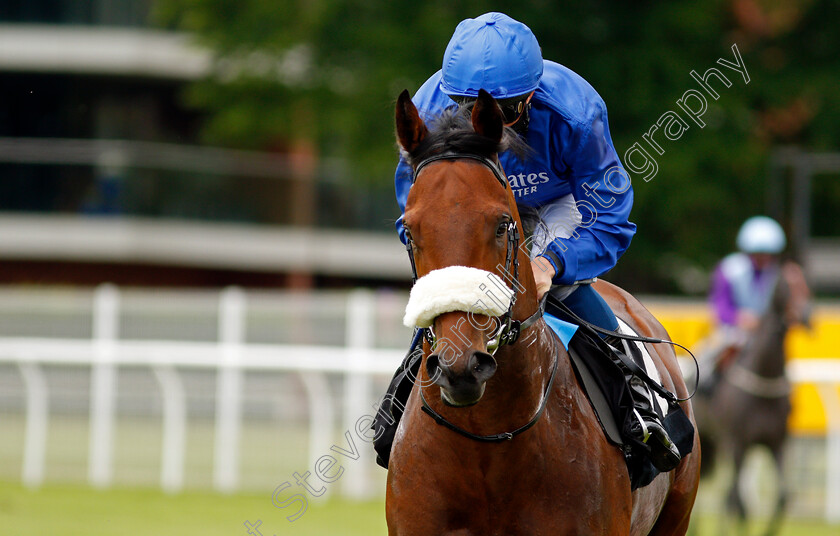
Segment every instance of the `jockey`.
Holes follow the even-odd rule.
[[[526,141],[531,153],[524,157],[509,150],[498,155],[517,203],[537,214],[541,222],[532,234],[531,259],[539,297],[550,291],[580,317],[611,332],[620,329],[614,313],[589,283],[615,266],[618,257],[626,250],[637,227],[628,220],[633,201],[632,187],[611,140],[606,107],[600,96],[583,78],[566,67],[543,58],[535,36],[527,26],[501,13],[488,13],[474,19],[466,19],[458,25],[444,53],[442,69],[430,77],[412,98],[420,113],[431,120],[449,106],[470,106],[483,88],[500,103],[507,125]],[[670,471],[681,458],[654,410],[650,392],[646,385],[627,370],[625,377],[629,381],[637,412],[636,437],[651,448],[651,460],[659,471]],[[402,157],[395,171],[396,199],[403,215],[413,172]],[[395,224],[402,243],[406,241],[402,215]]]
[[[779,256],[786,246],[785,233],[776,221],[766,216],[755,216],[745,221],[740,229],[736,240],[739,252],[730,254],[719,263],[713,275],[710,301],[717,321],[722,329],[731,332],[737,337],[747,334],[756,328],[759,318],[767,308],[774,284],[779,272]]]
[[[705,392],[711,392],[722,373],[736,356],[758,326],[759,320],[767,309],[781,268],[780,255],[787,245],[784,231],[776,221],[766,216],[754,216],[745,221],[740,228],[736,240],[739,251],[729,254],[717,266],[713,273],[709,301],[717,326],[712,336],[704,344],[701,359],[700,389]]]
[[[714,270],[709,297],[709,303],[716,326],[710,337],[701,343],[699,390],[710,395],[723,374],[756,330],[760,320],[769,307],[777,280],[783,273],[787,274],[789,282],[799,282],[800,288],[806,289],[801,293],[806,299],[810,294],[801,268],[793,262],[781,263],[781,254],[787,244],[784,230],[775,220],[766,216],[752,216],[741,225],[736,241],[739,250],[724,257]],[[802,318],[808,318],[805,312]]]

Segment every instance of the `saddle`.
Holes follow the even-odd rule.
[[[631,490],[646,486],[659,474],[647,455],[649,447],[635,439],[628,431],[633,421],[634,403],[622,368],[606,356],[612,351],[595,330],[584,322],[578,322],[579,328],[571,340],[568,354],[577,378],[591,405],[607,440],[618,447],[624,456],[631,482]],[[677,402],[676,397],[647,375],[641,353],[636,345],[632,343],[624,344],[627,354],[617,353],[626,367],[648,384],[651,389],[667,401],[667,411],[663,411],[658,404],[653,404],[664,426],[683,458],[693,450],[694,427]],[[564,314],[560,311],[552,310],[553,313]]]

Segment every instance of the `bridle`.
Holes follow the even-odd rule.
[[[488,351],[492,356],[502,345],[511,345],[517,341],[522,331],[536,322],[542,315],[543,309],[542,304],[533,315],[522,321],[512,319],[512,310],[516,300],[515,293],[506,312],[499,319],[499,328],[487,344]],[[503,188],[508,189],[509,184],[497,161],[483,156],[446,151],[428,157],[420,162],[415,166],[412,184],[416,181],[422,170],[430,164],[441,161],[470,159],[479,162],[490,169]],[[502,278],[513,283],[514,288],[518,285],[519,277],[519,268],[518,253],[520,234],[515,220],[507,223],[506,259]],[[410,261],[412,272],[412,284],[418,280],[413,251],[413,241],[408,234],[406,240],[406,250]],[[436,342],[436,337],[431,327],[425,329],[424,336],[433,348]]]
[[[427,402],[421,386],[420,393],[423,411],[434,419],[437,424],[445,427],[467,438],[482,442],[498,442],[510,440],[535,425],[543,415],[556,375],[559,362],[558,354],[555,350],[553,367],[538,409],[528,422],[512,431],[488,435],[476,435],[450,422],[431,407]],[[512,318],[512,311],[516,298],[515,293],[505,313],[499,319],[500,328],[486,346],[492,356],[500,346],[514,344],[522,331],[530,327],[543,316],[545,300],[541,300],[535,312],[525,320],[521,321]],[[424,167],[432,163],[447,160],[472,159],[488,167],[506,191],[510,186],[497,161],[483,156],[450,152],[443,152],[431,156],[423,160],[415,166],[413,184]],[[506,257],[503,276],[518,284],[519,275],[518,251],[520,235],[515,220],[507,224],[507,238]],[[413,283],[417,281],[417,272],[413,252],[413,244],[410,235],[406,235],[406,249],[410,260],[413,276]],[[425,336],[431,347],[435,346],[436,338],[431,328],[425,328]]]

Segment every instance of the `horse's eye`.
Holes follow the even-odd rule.
[[[404,227],[404,235],[407,242],[413,241],[413,238],[411,234],[409,229],[406,227]]]
[[[507,233],[509,224],[507,221],[500,223],[496,231],[496,236],[498,237],[502,237]]]

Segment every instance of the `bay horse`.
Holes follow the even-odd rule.
[[[501,110],[493,98],[482,89],[464,126],[443,121],[430,132],[405,90],[396,105],[397,140],[416,173],[403,214],[407,237],[417,277],[409,307],[423,278],[455,272],[486,274],[485,298],[477,309],[466,305],[437,314],[433,305],[423,309],[432,335],[424,342],[422,364],[393,443],[387,480],[386,519],[390,536],[593,535],[680,536],[686,533],[699,479],[699,443],[695,432],[693,450],[674,471],[658,475],[650,485],[633,491],[623,456],[618,448],[608,443],[571,366],[566,351],[542,318],[527,247],[511,247],[511,235],[522,227],[514,196],[496,159],[507,137]],[[602,281],[596,287],[619,316],[644,336],[667,338],[665,330],[637,300],[619,288]],[[668,346],[649,347],[664,386],[682,398],[688,394],[673,352]],[[430,302],[449,302],[463,282],[449,278],[424,298]],[[506,280],[515,299],[489,295],[490,281]],[[521,334],[501,344],[505,324],[521,325]],[[681,403],[688,417],[693,416],[689,402]],[[439,425],[431,415],[436,414],[445,426]],[[503,306],[493,308],[494,296]]]
[[[725,366],[720,379],[709,393],[703,395],[700,401],[704,418],[700,421],[705,453],[719,450],[713,443],[718,443],[733,460],[733,477],[726,499],[726,509],[735,514],[742,532],[746,531],[747,514],[739,484],[746,455],[753,447],[765,446],[772,456],[776,473],[776,498],[771,516],[764,534],[770,536],[778,533],[788,497],[784,481],[784,456],[788,433],[788,420],[791,410],[790,395],[791,387],[785,375],[786,356],[785,341],[789,328],[796,324],[808,325],[810,314],[810,292],[801,268],[793,262],[786,262],[780,268],[767,309],[743,348],[736,350],[731,364]],[[714,466],[714,459],[703,455],[704,475]]]

